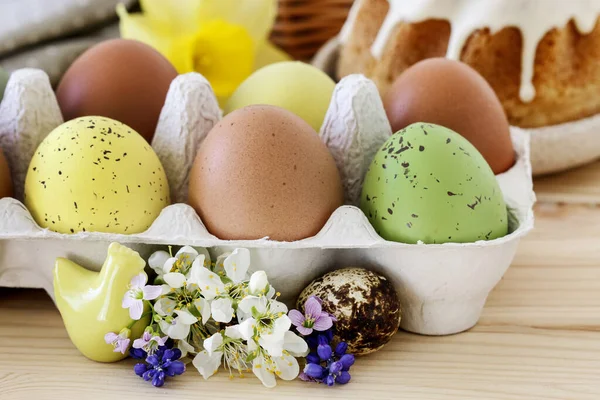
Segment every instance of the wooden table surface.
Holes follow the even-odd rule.
[[[169,381],[164,389],[155,389],[134,375],[131,360],[109,365],[90,362],[79,354],[69,340],[58,313],[45,293],[39,291],[0,289],[0,400],[32,399],[188,399],[439,399],[575,399],[600,399],[600,209],[593,204],[600,204],[600,162],[562,175],[540,179],[535,185],[540,202],[536,207],[536,228],[521,244],[514,263],[489,298],[480,322],[468,332],[446,337],[427,337],[401,332],[381,351],[358,359],[352,370],[352,384],[331,389],[321,385],[280,381],[276,389],[264,389],[255,378],[229,380],[224,372],[205,382],[192,367],[184,376]]]

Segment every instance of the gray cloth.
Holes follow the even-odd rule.
[[[0,66],[10,72],[18,68],[30,67],[42,69],[49,75],[52,84],[56,85],[64,72],[76,57],[91,46],[101,41],[119,36],[116,9],[117,3],[123,3],[129,8],[135,4],[136,0],[0,0]]]

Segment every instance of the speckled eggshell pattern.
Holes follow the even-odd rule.
[[[8,164],[3,151],[0,147],[0,198],[9,197],[13,197],[13,186],[10,172]]]
[[[464,137],[449,129],[434,124],[416,123],[394,134],[380,149],[368,170],[361,195],[361,208],[378,234],[387,240],[414,244],[420,241],[427,244],[452,242],[463,243],[495,239],[506,235],[508,230],[507,208],[501,191],[493,172],[480,153]]]
[[[170,204],[169,188],[164,170],[157,156],[145,139],[128,126],[117,121],[102,117],[82,117],[63,124],[51,132],[38,147],[31,161],[25,183],[25,204],[38,224],[42,227],[63,233],[73,233],[83,231],[93,231],[130,234],[142,232],[149,227],[164,207]]]
[[[357,355],[367,354],[378,350],[386,344],[398,330],[401,318],[400,301],[392,283],[387,279],[370,270],[359,268],[345,268],[328,273],[312,282],[302,291],[297,302],[298,309],[302,309],[303,305],[310,296],[318,296],[322,301],[323,310],[334,315],[337,319],[334,326],[337,339],[346,341],[348,345],[348,352]]]
[[[201,145],[190,173],[189,204],[196,210],[209,231],[221,239],[258,239],[266,237],[279,241],[294,241],[313,236],[321,229],[334,211],[343,204],[343,193],[341,179],[332,155],[316,133],[306,122],[296,115],[282,108],[266,105],[256,105],[242,108],[229,114],[213,128]]]

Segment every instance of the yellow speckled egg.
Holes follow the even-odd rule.
[[[327,111],[336,84],[329,76],[314,66],[299,61],[287,61],[272,64],[262,68],[255,72],[242,83],[230,98],[225,108],[226,114],[249,105],[255,105],[260,104],[277,106],[288,110],[305,120],[315,131],[319,132]]]
[[[93,231],[131,234],[145,231],[160,213],[170,202],[168,182],[160,161],[148,143],[135,131],[123,123],[105,117],[82,117],[64,123],[51,132],[38,147],[30,163],[25,184],[25,204],[38,224],[42,227],[63,233],[74,233],[82,231]]]

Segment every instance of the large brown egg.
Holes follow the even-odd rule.
[[[13,186],[10,172],[7,161],[1,148],[0,149],[0,198],[9,197],[13,197]]]
[[[116,39],[100,43],[86,51],[72,64],[63,77],[57,89],[57,99],[65,121],[84,116],[103,116],[117,120],[129,126],[139,133],[149,142],[152,138],[171,82],[177,76],[177,72],[168,60],[150,46],[134,40]]]
[[[468,65],[456,61],[440,58],[432,58],[420,62],[412,66],[399,76],[387,93],[384,99],[384,105],[394,133],[414,123],[425,122],[441,125],[457,132],[471,142],[480,152],[496,174],[506,172],[515,162],[514,153],[507,119],[501,104],[492,88],[482,76]]]
[[[190,174],[189,204],[194,207],[209,231],[221,239],[257,239],[267,237],[280,241],[293,241],[313,236],[322,228],[334,210],[343,204],[343,194],[340,176],[332,156],[315,131],[304,120],[292,113],[279,107],[263,105],[254,105],[237,110],[228,115],[213,128],[200,147]]]

